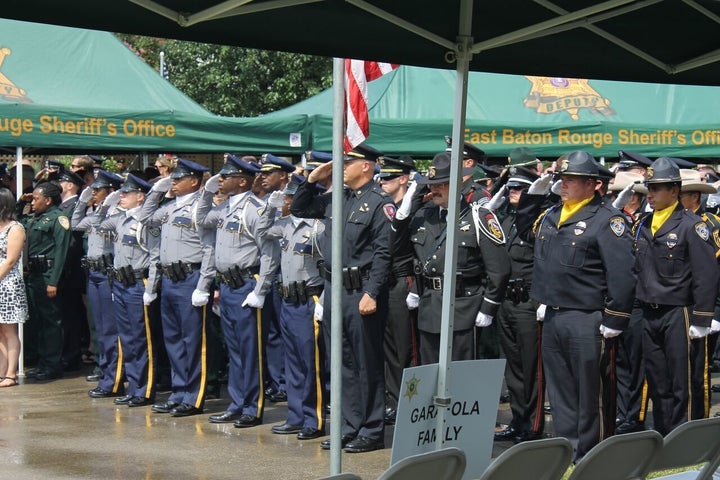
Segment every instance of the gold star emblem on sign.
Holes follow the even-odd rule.
[[[413,376],[409,381],[405,382],[405,393],[402,395],[408,397],[409,401],[411,401],[413,397],[418,393],[418,387],[420,380]]]

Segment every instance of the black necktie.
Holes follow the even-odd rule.
[[[446,223],[447,219],[447,213],[448,213],[447,209],[442,209],[441,207],[440,212],[440,220],[442,224]]]

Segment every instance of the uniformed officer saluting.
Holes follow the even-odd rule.
[[[133,174],[128,174],[128,178],[120,189],[106,198],[101,212],[119,202],[119,206],[122,210],[104,220],[99,230],[113,232],[115,240],[113,293],[115,316],[123,354],[123,365],[128,382],[126,395],[113,401],[117,405],[127,405],[131,407],[138,407],[152,404],[154,400],[156,379],[155,372],[156,362],[149,317],[145,305],[149,305],[156,296],[155,290],[158,279],[157,265],[159,252],[160,231],[159,227],[146,227],[136,219],[139,209],[152,185]]]
[[[628,323],[632,306],[635,276],[632,270],[633,259],[631,238],[624,218],[618,210],[604,203],[595,189],[600,170],[595,160],[588,152],[574,151],[560,161],[558,173],[561,177],[560,195],[562,203],[554,205],[537,218],[534,227],[535,243],[531,298],[546,306],[542,339],[542,351],[549,396],[553,409],[553,421],[557,435],[569,438],[575,447],[575,460],[579,460],[608,434],[604,428],[612,428],[612,424],[602,425],[601,419],[614,423],[614,412],[600,411],[608,402],[600,399],[602,394],[609,396],[615,389],[607,389],[610,378],[602,369],[609,360],[606,340],[621,333]],[[518,215],[539,210],[546,196],[522,194]],[[544,177],[535,182],[550,185]],[[537,319],[543,319],[542,308]]]
[[[452,360],[470,360],[474,358],[474,326],[485,327],[490,326],[502,302],[510,273],[510,261],[505,245],[505,236],[495,215],[480,205],[469,206],[463,195],[460,202],[456,239],[458,245],[455,314],[453,337]],[[433,202],[419,210],[410,223],[410,240],[414,246],[419,284],[418,328],[420,332],[420,357],[423,364],[437,363],[439,359],[443,281],[447,227],[446,219],[449,202],[450,154],[443,152],[434,157],[427,176],[420,179],[417,183],[429,185]],[[411,292],[408,296],[408,307],[416,307],[417,294]]]
[[[173,416],[186,416],[202,413],[204,406],[207,368],[206,361],[206,311],[209,294],[214,278],[214,231],[208,231],[197,225],[196,214],[203,174],[207,168],[189,160],[178,158],[177,166],[170,177],[165,177],[154,184],[136,218],[142,223],[147,222],[150,227],[161,227],[160,261],[163,277],[163,293],[161,297],[161,316],[165,343],[171,367],[172,392],[166,402],[156,404],[151,408],[158,413],[169,413]],[[157,209],[168,188],[175,199]]]
[[[32,193],[32,207],[34,215],[22,218],[27,233],[28,251],[28,275],[26,284],[30,319],[32,323],[27,325],[27,334],[35,337],[39,359],[36,369],[28,370],[27,376],[42,382],[62,377],[62,365],[63,335],[61,323],[62,312],[59,307],[57,295],[59,282],[62,272],[71,236],[70,221],[58,208],[60,201],[61,188],[53,182],[45,182],[38,185]]]
[[[707,336],[709,332],[718,291],[718,269],[708,225],[697,215],[683,208],[678,199],[681,189],[681,179],[678,166],[670,158],[660,157],[647,170],[648,202],[654,212],[639,220],[632,229],[635,242],[637,281],[636,297],[640,301],[645,327],[643,341],[645,367],[650,396],[653,404],[654,429],[664,435],[689,419],[695,401],[690,388],[691,374],[689,346],[690,340]]]
[[[334,273],[343,276],[343,318],[342,415],[343,419],[342,442],[346,452],[359,453],[384,448],[384,368],[383,339],[387,309],[387,295],[386,282],[390,270],[391,252],[390,237],[395,208],[390,197],[373,180],[375,162],[382,153],[362,143],[343,158],[344,182],[347,186],[343,211],[344,232],[342,257],[344,271]],[[323,181],[331,175],[333,161],[314,169],[306,182],[299,187],[291,205],[291,214],[301,218],[331,218],[330,194],[320,195],[314,183]],[[329,346],[330,322],[339,320],[330,318],[330,292],[325,294],[323,326],[325,337]],[[327,222],[321,248],[324,258],[331,259],[331,222]],[[326,290],[330,287],[330,267],[327,263],[319,270],[326,280]],[[326,439],[320,446],[329,450],[331,444]]]

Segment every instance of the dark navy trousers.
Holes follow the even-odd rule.
[[[273,282],[271,290],[266,297],[263,309],[263,327],[264,335],[263,342],[265,353],[265,381],[273,388],[278,391],[286,390],[284,341],[282,335],[280,323],[280,318],[281,300],[277,290],[276,282]]]
[[[95,329],[97,343],[100,350],[97,357],[98,365],[102,373],[102,377],[98,384],[98,388],[115,393],[122,391],[123,383],[122,365],[123,363],[122,354],[119,348],[119,341],[118,332],[111,289],[107,276],[103,273],[89,270],[88,277],[87,298],[88,306]]]

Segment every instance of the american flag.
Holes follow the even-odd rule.
[[[165,56],[164,52],[160,52],[160,75],[165,79],[169,81],[169,71],[167,65],[165,61]]]
[[[345,104],[346,116],[346,134],[343,142],[346,153],[361,143],[369,136],[369,122],[367,100],[367,83],[397,68],[399,64],[395,64],[349,59],[345,59],[346,100]]]

